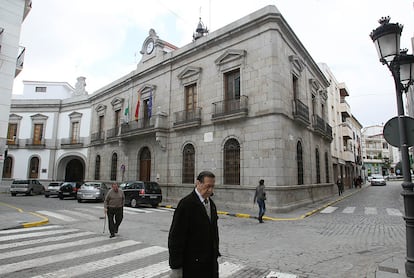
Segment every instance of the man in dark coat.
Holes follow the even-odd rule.
[[[172,273],[171,277],[181,277],[185,278],[189,277],[208,278],[217,278],[219,272],[217,259],[219,255],[219,240],[217,220],[218,219],[216,206],[210,197],[212,195],[215,184],[215,177],[213,173],[208,171],[203,171],[198,175],[195,189],[187,196],[181,199],[175,211],[169,233],[168,241],[169,255],[169,263]]]

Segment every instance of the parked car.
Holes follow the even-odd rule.
[[[130,181],[120,184],[120,188],[124,191],[125,197],[125,205],[133,207],[137,207],[143,204],[151,205],[153,207],[157,207],[162,200],[162,191],[158,183],[156,182],[131,181]]]
[[[81,183],[79,182],[63,182],[59,189],[58,195],[59,199],[63,200],[66,197],[70,197],[76,199],[77,199],[77,192],[80,187],[81,187]]]
[[[37,180],[35,179],[29,179],[25,180],[14,180],[11,185],[10,188],[10,192],[12,196],[16,196],[18,194],[24,194],[28,195],[39,194],[44,194],[45,190],[44,186]]]
[[[381,185],[385,186],[386,184],[386,182],[383,176],[381,175],[372,175],[371,182],[371,184],[372,186],[377,185]]]
[[[48,198],[51,196],[55,196],[57,197],[59,192],[60,186],[64,183],[62,182],[50,182],[48,186],[45,190],[45,197]]]
[[[103,201],[106,195],[109,190],[109,188],[107,184],[100,182],[87,182],[83,184],[82,184],[80,188],[77,192],[77,198],[78,202],[82,202],[84,200],[88,200]]]

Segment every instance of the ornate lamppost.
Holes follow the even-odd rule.
[[[402,184],[403,191],[401,193],[404,199],[404,206],[405,214],[404,219],[406,223],[406,245],[407,253],[405,267],[407,277],[414,277],[414,194],[413,190],[414,186],[411,177],[409,156],[408,149],[409,145],[406,129],[408,122],[404,114],[404,109],[402,96],[413,83],[414,67],[414,56],[407,54],[407,50],[400,50],[400,37],[402,32],[403,26],[397,23],[389,23],[390,17],[384,17],[379,20],[380,26],[371,32],[370,36],[375,44],[381,62],[386,65],[391,72],[395,83],[398,114],[398,130],[402,164],[403,176],[404,180]]]

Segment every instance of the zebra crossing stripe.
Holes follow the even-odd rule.
[[[4,230],[0,231],[0,235],[8,234],[19,233],[23,231],[23,232],[36,231],[41,230],[45,230],[57,228],[61,228],[63,226],[53,225],[48,225],[46,226],[40,226],[28,228],[23,229],[25,230],[20,229],[16,229]]]
[[[78,265],[64,269],[59,270],[54,272],[48,273],[33,277],[31,278],[54,277],[65,277],[69,272],[71,277],[76,276],[84,275],[88,273],[106,268],[131,261],[141,259],[145,257],[157,254],[168,250],[162,247],[156,246],[150,247],[119,255],[111,257],[97,261]],[[138,276],[127,276],[130,277],[151,277],[149,276]]]
[[[36,211],[36,212],[44,215],[49,216],[65,221],[69,222],[73,222],[77,221],[77,220],[71,217],[57,213],[49,211],[45,211],[44,210],[40,211]]]
[[[124,212],[129,212],[134,214],[141,213],[150,213],[150,212],[143,209],[135,208],[128,207],[124,207]]]
[[[8,252],[4,252],[0,254],[0,260],[2,259],[15,257],[28,255],[43,252],[58,250],[63,248],[67,248],[86,244],[95,243],[100,241],[107,240],[107,238],[105,237],[94,237],[96,238],[91,238],[73,241],[62,243],[48,245],[29,248],[21,250],[17,250]]]
[[[351,214],[355,212],[356,207],[347,207],[341,212],[347,214]]]
[[[73,234],[69,234],[67,235],[59,236],[55,236],[51,237],[38,239],[23,241],[16,241],[8,244],[4,244],[0,245],[0,250],[3,249],[15,248],[18,247],[31,245],[43,243],[48,243],[50,242],[63,240],[72,239],[74,235]],[[80,233],[76,233],[76,237],[79,238],[83,236],[93,235],[96,233],[88,232],[78,232]]]
[[[397,209],[391,208],[387,208],[386,210],[389,215],[392,216],[403,216],[401,212]]]
[[[298,276],[293,274],[277,272],[273,271],[272,271],[266,276],[264,277],[267,278],[298,278]]]
[[[93,221],[98,219],[98,217],[89,213],[81,212],[70,210],[61,210],[58,212],[62,212],[67,213],[74,216],[83,218],[88,220],[92,220]]]
[[[319,212],[321,213],[328,214],[326,213],[331,213],[338,209],[338,207],[335,207],[329,206],[327,207],[321,211]]]
[[[374,207],[365,207],[364,211],[366,215],[372,215],[377,214],[377,209]]]
[[[0,274],[6,274],[11,273],[17,271],[29,269],[63,261],[78,258],[91,256],[96,254],[100,254],[104,252],[115,250],[126,247],[140,244],[141,243],[136,241],[130,240],[124,240],[126,241],[115,242],[115,243],[98,246],[93,248],[85,249],[77,251],[69,252],[56,255],[56,254],[49,256],[36,258],[3,265],[0,269]]]
[[[244,268],[244,266],[228,262],[224,262],[219,265],[219,277],[223,278],[230,277],[231,275]]]
[[[162,262],[155,264],[139,269],[117,276],[113,277],[116,278],[121,278],[140,277],[154,277],[160,275],[169,271],[170,269],[168,261],[162,261]]]
[[[55,235],[58,233],[67,233],[79,231],[78,229],[64,229],[66,230],[61,230],[57,231],[53,230],[51,231],[35,232],[31,233],[25,233],[13,235],[3,236],[5,237],[0,237],[0,241],[17,240],[28,238],[44,236]],[[21,229],[23,232],[27,230],[25,229]]]

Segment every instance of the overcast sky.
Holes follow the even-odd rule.
[[[388,69],[379,62],[375,48],[369,36],[370,32],[379,26],[378,19],[383,16],[391,16],[391,22],[397,22],[404,25],[400,48],[408,48],[412,54],[411,39],[414,33],[414,17],[413,0],[256,0],[252,1],[220,0],[154,0],[148,1],[126,0],[75,0],[67,1],[45,0],[33,0],[33,7],[23,24],[20,42],[26,49],[24,69],[15,80],[13,93],[22,93],[22,80],[45,81],[63,81],[75,86],[77,76],[85,76],[89,94],[134,70],[141,57],[140,50],[150,28],[154,28],[160,38],[180,47],[190,43],[200,15],[207,28],[212,32],[269,4],[276,6],[315,61],[327,64],[339,82],[345,82],[350,94],[347,100],[355,117],[365,126],[385,123],[397,114],[395,91],[393,79]]]

